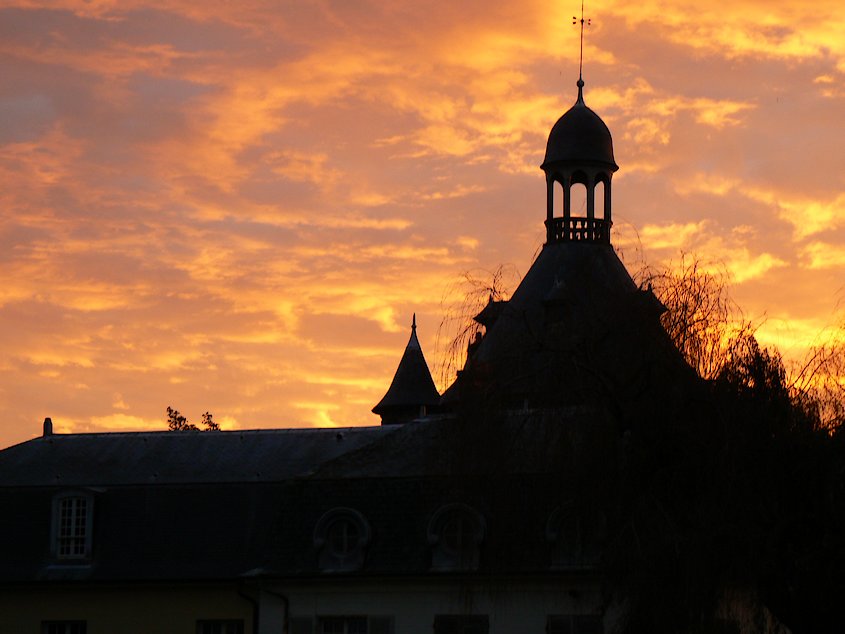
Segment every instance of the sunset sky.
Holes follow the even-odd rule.
[[[523,275],[544,240],[545,186],[540,168],[549,128],[576,99],[578,31],[571,23],[581,3],[528,0],[477,1],[339,0],[0,1],[0,448],[39,435],[44,416],[52,416],[56,432],[163,429],[168,404],[196,423],[207,409],[224,428],[378,424],[370,409],[382,396],[399,361],[415,311],[421,343],[435,375],[442,356],[434,340],[460,274],[510,264]],[[639,2],[588,2],[584,73],[586,101],[611,127],[619,169],[614,178],[614,244],[631,268],[692,254],[732,275],[732,295],[759,327],[760,339],[794,357],[842,321],[845,278],[845,15],[840,0],[735,0],[723,3],[662,0]]]

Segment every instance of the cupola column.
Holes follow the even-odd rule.
[[[563,193],[563,217],[568,221],[571,216],[571,178],[570,174],[566,173],[563,180],[561,182]]]

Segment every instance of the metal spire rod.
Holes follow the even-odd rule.
[[[580,32],[580,43],[579,66],[579,81],[582,81],[583,57],[584,28],[585,24],[589,26],[591,23],[591,19],[584,20],[584,0],[582,0],[581,5]],[[572,21],[573,19],[572,25],[577,24],[579,21],[577,17],[573,16]]]

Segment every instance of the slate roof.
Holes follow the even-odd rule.
[[[452,502],[467,504],[485,516],[489,525],[477,574],[527,572],[551,574],[544,525],[566,489],[566,481],[549,455],[566,459],[580,429],[598,424],[592,417],[571,413],[554,420],[541,418],[499,421],[498,432],[479,437],[479,428],[456,425],[454,420],[434,420],[401,426],[369,428],[55,435],[29,441],[0,452],[0,535],[0,584],[31,583],[233,580],[257,575],[281,578],[323,578],[314,541],[314,529],[323,514],[336,507],[355,508],[372,526],[373,536],[362,568],[342,575],[430,575],[431,547],[426,538],[427,525],[438,508]],[[50,553],[53,500],[55,495],[80,489],[92,494],[95,514],[92,559],[77,563],[56,560]]]
[[[0,486],[89,486],[188,483],[256,482],[280,481],[307,475],[326,462],[392,433],[394,429],[387,427],[274,429],[208,432],[144,432],[53,435],[34,439],[0,451]]]
[[[632,395],[643,397],[695,379],[694,375],[666,334],[659,321],[662,306],[650,292],[638,289],[611,246],[593,242],[556,242],[545,245],[528,272],[468,360],[464,371],[446,393],[452,402],[463,399],[466,386],[475,385],[485,390],[483,400],[499,399],[505,408],[524,407],[527,399],[529,408],[622,401]]]
[[[507,300],[494,300],[492,295],[488,298],[488,302],[484,307],[473,319],[478,323],[488,328],[492,327],[504,307],[507,303]]]
[[[573,459],[573,438],[588,429],[594,431],[609,424],[603,413],[583,408],[566,408],[516,412],[481,420],[464,420],[443,417],[402,425],[396,432],[325,463],[312,474],[311,479],[466,477],[487,477],[494,473],[500,476],[558,473],[566,462]]]
[[[373,528],[373,541],[362,570],[347,576],[385,575],[398,576],[424,575],[430,583],[453,573],[431,573],[431,546],[426,539],[426,529],[433,514],[445,504],[456,502],[469,505],[486,518],[487,528],[477,575],[532,573],[536,575],[552,574],[548,543],[545,538],[546,523],[553,509],[561,503],[562,490],[553,479],[531,476],[519,477],[494,474],[482,477],[456,479],[444,478],[424,478],[350,479],[326,481],[305,480],[296,482],[289,492],[291,503],[306,502],[320,497],[326,509],[342,505],[354,508],[365,516]],[[314,563],[313,546],[302,539],[302,534],[311,535],[321,510],[308,505],[296,523],[279,523],[270,565],[279,566],[267,572],[295,571],[295,575],[320,575]]]
[[[482,341],[474,359],[484,362],[537,350],[543,343],[549,320],[565,324],[567,338],[574,340],[581,339],[601,329],[618,316],[614,312],[616,305],[637,294],[638,289],[610,245],[578,242],[558,242],[546,244]],[[557,314],[549,315],[549,308],[558,309]]]

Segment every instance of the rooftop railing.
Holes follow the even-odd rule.
[[[578,217],[558,217],[546,220],[547,236],[547,243],[572,241],[606,243],[610,244],[610,229],[612,222],[605,219]]]

